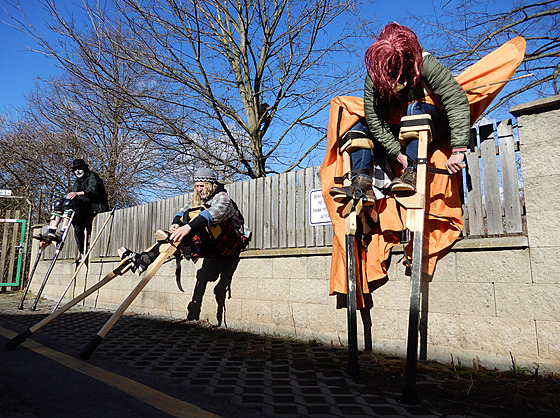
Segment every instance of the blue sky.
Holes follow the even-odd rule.
[[[58,73],[55,60],[37,52],[30,51],[29,47],[34,47],[33,41],[26,35],[9,26],[5,22],[13,22],[4,9],[13,10],[8,4],[8,0],[0,0],[0,55],[3,59],[3,64],[0,68],[1,89],[0,94],[0,114],[4,114],[12,108],[25,105],[25,96],[32,92],[35,81],[39,78],[45,78]],[[371,19],[375,14],[380,22],[385,22],[402,19],[410,13],[426,11],[424,2],[408,0],[398,2],[399,6],[395,6],[396,2],[388,0],[380,0],[364,8],[364,13],[368,13]],[[42,7],[37,0],[20,0],[25,12],[32,23],[47,33],[44,22],[45,14]],[[68,2],[60,0],[56,2],[58,7],[64,7]]]
[[[12,23],[11,19],[6,13],[5,8],[18,17],[18,12],[13,10],[10,4],[17,0],[0,0],[0,53],[3,59],[3,64],[0,68],[0,115],[13,112],[13,108],[23,106],[26,101],[25,97],[31,93],[38,78],[46,79],[50,76],[58,73],[56,60],[47,57],[41,53],[30,51],[28,47],[35,47],[34,42],[26,35],[9,26],[5,22]],[[397,21],[402,23],[404,19],[412,15],[419,16],[426,16],[431,14],[432,10],[431,2],[426,2],[415,0],[401,0],[396,2],[389,0],[375,0],[362,7],[361,13],[365,18],[379,22],[378,28],[390,21]],[[45,24],[46,15],[39,0],[19,0],[29,20],[36,28],[44,33],[49,34]],[[487,7],[503,11],[509,9],[512,3],[508,0],[488,0]],[[58,8],[68,8],[75,12],[81,0],[55,0]],[[422,39],[421,28],[415,27],[420,39]],[[96,0],[104,3],[112,0]],[[507,85],[504,92],[512,85]],[[355,59],[361,60],[362,56]]]
[[[6,0],[0,0],[1,7],[0,14],[0,54],[3,58],[3,64],[0,68],[1,89],[0,94],[0,115],[13,106],[22,106],[25,102],[25,97],[33,88],[35,79],[39,77],[47,78],[48,76],[57,72],[55,60],[48,58],[44,55],[36,52],[32,52],[25,46],[33,46],[32,40],[26,35],[9,26],[5,22],[11,22],[11,18],[5,13],[5,8],[9,10]],[[42,7],[34,0],[25,0],[25,6],[29,11],[30,20],[35,24],[43,26],[43,16]]]

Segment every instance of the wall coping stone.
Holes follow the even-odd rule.
[[[496,237],[472,238],[459,240],[452,246],[451,251],[495,250],[499,250],[521,248],[528,248],[528,236],[506,236],[504,237]],[[255,258],[301,256],[331,255],[332,251],[332,246],[326,246],[322,247],[312,247],[273,249],[259,249],[243,251],[240,256],[243,258]],[[90,260],[94,262],[121,261],[118,257],[112,256],[107,257],[97,257]],[[394,246],[392,252],[397,254],[403,252],[403,244]],[[71,263],[75,260],[67,260]]]
[[[555,95],[549,97],[514,106],[510,108],[509,112],[516,117],[523,115],[529,114],[540,113],[545,112],[551,110],[560,109],[560,95]]]

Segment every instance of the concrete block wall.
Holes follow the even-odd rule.
[[[507,370],[512,364],[511,355],[519,365],[532,372],[537,366],[541,372],[560,371],[560,348],[556,340],[560,327],[560,309],[556,303],[560,296],[560,286],[547,283],[532,283],[529,248],[514,249],[491,249],[472,251],[454,250],[441,260],[433,278],[423,282],[421,294],[423,311],[419,352],[427,359],[471,366],[474,358],[479,365]],[[315,255],[242,258],[232,283],[232,298],[226,301],[226,324],[232,329],[312,340],[335,345],[347,345],[346,309],[337,310],[335,298],[328,295],[330,255]],[[405,356],[410,292],[410,278],[405,276],[400,254],[395,254],[389,272],[390,282],[374,292],[374,306],[371,312],[373,350]],[[186,293],[182,293],[176,288],[173,263],[166,264],[140,294],[127,311],[179,319],[186,319],[186,307],[193,292],[197,269],[202,264],[183,261],[182,283]],[[86,300],[86,305],[113,311],[120,305],[142,278],[129,272],[116,278]],[[86,285],[90,287],[117,265],[115,261],[92,262],[87,279],[89,283],[84,283],[84,272],[79,274],[76,286],[71,288],[64,303],[81,293]],[[74,263],[61,261],[44,290],[44,297],[57,300],[72,276]],[[213,284],[209,284],[203,302],[201,319],[216,324],[216,304],[213,293]],[[363,324],[358,314],[359,347],[363,349],[365,345]],[[41,263],[37,278],[43,277],[48,263]],[[37,279],[31,291],[36,292],[40,283]]]
[[[470,366],[474,362],[488,368],[510,369],[514,358],[518,366],[543,373],[560,372],[560,256],[560,243],[555,231],[560,230],[560,187],[557,181],[560,169],[556,161],[560,121],[560,95],[511,109],[518,120],[527,217],[528,236],[517,239],[487,238],[473,244],[474,239],[458,242],[448,254],[440,260],[433,278],[424,280],[421,293],[420,356],[427,359]],[[328,296],[330,259],[329,248],[313,252],[287,251],[282,256],[257,250],[244,254],[232,281],[232,298],[226,301],[226,323],[233,329],[346,345],[346,310],[336,310],[334,297]],[[387,284],[374,292],[374,306],[371,312],[373,349],[390,354],[406,355],[410,283],[397,252],[393,256]],[[181,319],[186,319],[186,308],[193,291],[197,270],[202,264],[183,261],[183,294],[176,288],[173,263],[165,264],[127,311]],[[109,310],[116,309],[142,278],[128,273],[117,278],[87,299],[86,305]],[[60,261],[45,288],[44,297],[57,300],[72,276],[74,263]],[[116,260],[91,262],[87,286],[90,286],[114,268]],[[216,323],[216,306],[211,283],[207,289],[203,303],[201,319]],[[36,293],[49,262],[41,262],[30,290]],[[85,285],[82,272],[67,299],[81,293]],[[358,315],[359,348],[365,347],[363,325]]]
[[[558,337],[560,329],[560,308],[558,303],[560,295],[560,239],[558,235],[560,228],[560,168],[557,163],[558,147],[560,139],[560,94],[513,107],[509,110],[517,119],[519,130],[520,150],[526,207],[529,248],[528,254],[531,273],[531,281],[522,285],[523,296],[518,311],[511,305],[503,308],[515,318],[532,313],[537,339],[537,352],[540,357],[553,358],[560,362],[560,341]]]

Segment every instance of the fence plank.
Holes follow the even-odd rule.
[[[261,245],[262,241],[262,233],[260,228],[258,224],[258,220],[256,216],[256,183],[253,179],[247,182],[248,188],[248,208],[249,206],[248,215],[254,232],[253,239],[254,248],[258,249]]]
[[[316,245],[316,236],[319,232],[317,229],[321,227],[312,226],[310,222],[310,193],[314,188],[314,167],[310,167],[305,169],[305,209],[304,207],[305,216],[304,220],[305,226],[305,245],[308,247],[312,247]]]
[[[144,241],[145,215],[144,217],[143,205],[140,205],[135,208],[136,213],[133,219],[133,225],[136,224],[134,228],[134,233],[133,231],[134,239],[135,243],[134,250],[139,252],[147,247]]]
[[[270,213],[271,219],[270,218],[271,236],[271,248],[280,248],[280,237],[279,233],[280,225],[280,214],[279,216],[280,208],[280,176],[275,176],[271,178],[271,209]]]
[[[128,229],[128,221],[127,212],[124,208],[117,211],[116,215],[118,215],[115,220],[116,225],[115,232],[112,237],[109,237],[110,241],[111,255],[117,254],[117,251],[120,246],[124,246],[130,249],[132,244],[129,239]],[[128,241],[126,243],[125,239]]]
[[[295,227],[295,247],[305,247],[306,233],[306,229],[311,228],[306,223],[306,210],[308,198],[306,191],[305,174],[305,169],[300,169],[295,174],[295,178],[296,182],[295,187],[296,192],[292,199],[296,200]]]
[[[142,205],[143,209],[145,222],[144,221],[144,226],[143,237],[145,245],[142,249],[143,249],[150,245],[154,242],[154,236],[156,225],[155,214],[154,210],[155,206],[154,204],[146,204]]]
[[[521,206],[520,203],[518,173],[515,155],[513,134],[511,120],[507,120],[499,123],[497,128],[501,170],[502,176],[502,184],[504,199],[504,217],[505,231],[508,233],[518,233],[522,232]]]
[[[112,218],[109,222],[102,234],[97,245],[92,251],[92,257],[104,257],[108,255],[112,255],[112,249],[110,245],[112,244],[111,236],[114,232],[116,227],[117,227],[116,218],[118,211],[116,209]],[[95,222],[100,226],[103,224],[109,215],[109,213],[102,213],[97,216]]]
[[[92,225],[92,229],[90,243],[90,249],[93,242],[93,241],[96,237],[98,233],[98,231],[102,225],[104,221],[105,218],[103,213],[96,215],[93,221]],[[101,243],[100,239],[95,245],[91,250],[90,256],[96,256],[93,254],[95,254]],[[101,222],[100,224],[99,222],[100,218],[104,218]],[[89,250],[87,248],[86,252]]]
[[[275,196],[271,192],[272,179],[269,175],[268,177],[264,178],[264,187],[263,191],[264,197],[263,214],[264,214],[263,237],[263,248],[269,249],[272,245],[271,244],[272,227],[271,222],[272,222],[271,213],[272,203]]]
[[[117,256],[117,250],[119,247],[124,245],[124,243],[117,242],[113,238],[116,231],[123,227],[119,224],[119,219],[122,219],[122,210],[117,209],[102,235],[99,246],[96,253],[98,257],[102,257]],[[121,218],[116,218],[118,214]],[[106,216],[110,215],[107,212]],[[120,235],[122,236],[122,232]]]
[[[284,248],[288,246],[288,213],[289,209],[288,202],[288,188],[287,173],[281,173],[279,177],[279,189],[278,193],[279,197],[279,209],[278,216],[279,214],[278,235],[279,233],[278,246],[280,248]]]
[[[252,217],[250,210],[250,196],[249,192],[250,186],[250,181],[245,181],[241,183],[242,199],[242,205],[243,209],[242,212],[244,215],[247,224],[249,228],[252,232],[252,238],[248,247],[248,248],[255,249],[255,231],[254,220]]]
[[[257,248],[263,248],[264,220],[264,214],[263,210],[264,206],[264,178],[260,177],[251,181],[251,184],[255,186],[251,193],[252,198],[251,200],[254,205],[253,216],[255,220],[256,228],[258,232],[256,238],[256,244]]]
[[[249,206],[249,181],[245,181],[241,183],[241,189],[242,193],[241,198],[241,202],[244,214],[249,226],[250,226],[251,230],[254,228],[252,224],[252,220],[250,219]],[[252,239],[252,245],[254,245],[254,241]]]
[[[291,248],[296,247],[296,206],[297,202],[296,191],[296,172],[289,172],[287,176],[288,178],[288,195],[286,196],[287,208],[287,247]]]
[[[118,243],[123,243],[123,245],[132,250],[134,245],[130,231],[131,229],[130,221],[129,221],[132,214],[132,208],[127,208],[122,210],[122,228],[120,228],[118,239],[114,241],[115,249],[118,249]]]
[[[145,204],[137,206],[138,212],[135,218],[136,227],[135,228],[135,234],[137,238],[137,243],[136,247],[137,251],[143,250],[147,247],[152,244],[151,240],[147,243],[147,231],[151,231],[152,227],[152,222],[149,211],[146,210],[147,206]]]
[[[320,230],[320,235],[317,236],[317,245],[324,246],[328,246],[332,245],[333,240],[334,236],[334,231],[332,225],[327,225],[320,227],[321,231]],[[320,168],[318,165],[315,169],[315,181],[314,179],[315,188],[321,188],[320,173]]]
[[[465,155],[468,169],[467,172],[467,203],[469,218],[469,235],[485,235],[485,230],[483,214],[481,179],[478,152],[478,148],[475,148],[474,152],[467,151]]]
[[[138,222],[140,211],[140,206],[136,206],[131,208],[128,212],[129,226],[131,234],[128,234],[129,236],[132,235],[131,239],[132,243],[132,250],[137,252],[141,250],[143,244],[139,240],[139,235],[137,231],[138,226]]]
[[[503,228],[501,212],[501,204],[498,171],[496,156],[496,150],[493,127],[492,125],[484,125],[479,128],[481,137],[481,161],[484,185],[484,191],[486,207],[486,214],[488,234],[503,234]]]
[[[153,233],[158,230],[167,230],[171,223],[171,219],[169,219],[168,211],[169,205],[169,199],[159,201],[151,203],[155,209],[154,218]]]
[[[165,210],[166,224],[165,228],[167,229],[172,224],[175,214],[185,205],[181,205],[182,200],[186,200],[184,199],[185,194],[181,195],[177,195],[167,200]]]

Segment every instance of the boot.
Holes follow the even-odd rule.
[[[131,270],[135,273],[136,271],[140,275],[147,270],[150,264],[158,257],[159,253],[159,245],[157,245],[149,251],[144,252],[140,253],[134,253],[129,250],[126,256],[133,259]]]
[[[401,195],[408,195],[412,194],[416,192],[416,170],[413,168],[406,168],[400,178],[396,177],[392,180],[391,185],[391,190],[394,194]]]
[[[355,176],[350,186],[340,187],[333,187],[329,190],[329,194],[332,196],[334,201],[338,203],[345,203],[354,198],[359,199],[363,199],[365,200],[364,204],[373,204],[375,201],[372,186],[372,181],[371,177],[360,174]]]
[[[187,316],[187,320],[191,321],[195,321],[199,320],[201,306],[199,302],[195,301],[191,301],[188,305],[187,309],[188,311]]]
[[[57,233],[56,230],[52,230],[50,229],[46,232],[48,233],[36,235],[32,237],[41,241],[58,243],[62,241],[62,234]]]
[[[49,229],[47,233],[47,238],[54,242],[61,242],[62,240],[62,235],[61,233],[57,233],[56,229]]]

